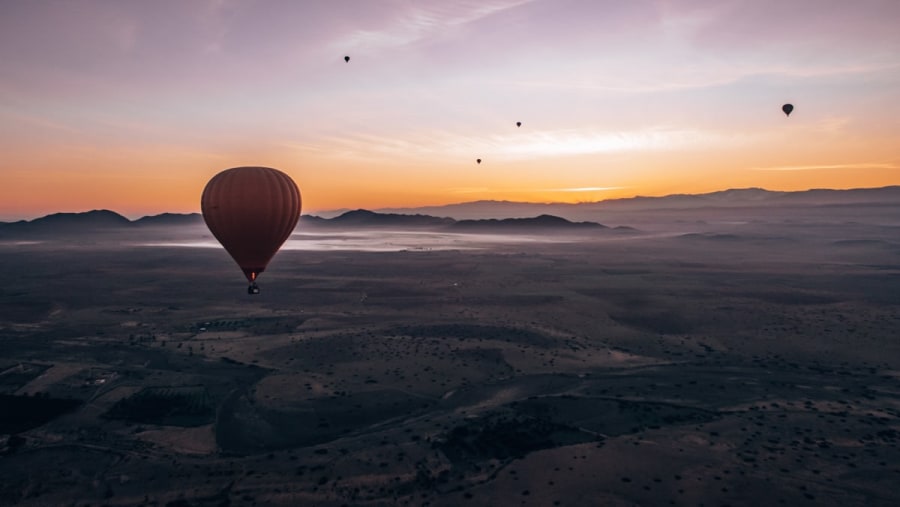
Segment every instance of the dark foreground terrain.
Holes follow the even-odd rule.
[[[900,263],[900,227],[894,224],[784,221],[777,223],[682,224],[674,233],[543,241],[523,236],[476,249],[379,252],[290,250],[281,252],[261,279],[262,295],[248,296],[237,268],[221,249],[151,246],[111,241],[2,243],[0,259],[8,275],[0,301],[0,504],[41,506],[412,505],[785,505],[900,506]]]

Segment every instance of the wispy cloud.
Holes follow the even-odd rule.
[[[818,122],[814,127],[815,130],[820,132],[832,134],[839,133],[841,132],[850,124],[851,120],[849,117],[827,117]]]
[[[704,130],[664,128],[663,127],[629,131],[601,131],[590,129],[569,129],[538,131],[525,134],[489,135],[481,137],[461,135],[445,131],[430,131],[399,134],[395,136],[360,134],[338,137],[325,137],[302,143],[286,143],[282,146],[305,151],[329,152],[338,157],[349,158],[380,156],[390,157],[443,158],[490,158],[494,160],[519,160],[546,157],[639,151],[657,151],[690,149],[714,146],[719,147],[740,144],[741,138]]]
[[[448,7],[444,2],[437,2],[425,7],[417,6],[399,17],[388,26],[375,30],[358,30],[341,39],[340,48],[372,50],[402,46],[440,34],[450,29],[480,20],[496,13],[530,3],[536,0],[494,0],[496,1],[473,2],[462,5],[455,3]]]
[[[790,79],[819,79],[832,77],[870,75],[900,71],[900,64],[893,62],[879,62],[842,65],[821,64],[797,65],[773,65],[769,63],[743,64],[730,62],[726,65],[707,64],[703,67],[690,67],[662,64],[651,71],[626,66],[613,72],[591,78],[564,76],[558,79],[524,80],[492,80],[491,85],[532,89],[595,92],[615,94],[641,94],[680,91],[718,87],[732,85],[751,78],[779,76]]]
[[[24,124],[33,127],[75,133],[79,132],[79,129],[73,126],[47,118],[38,114],[25,114],[12,111],[8,111],[0,110],[0,126],[8,120],[10,125],[18,124],[17,128]]]
[[[755,167],[750,169],[756,171],[805,171],[828,170],[848,170],[871,169],[900,169],[897,164],[885,163],[859,163],[857,164],[833,164],[811,165],[780,166],[766,167]]]
[[[560,130],[534,133],[521,140],[509,138],[497,143],[500,155],[509,158],[527,158],[539,156],[557,156],[620,152],[668,150],[717,145],[731,144],[737,139],[712,132],[692,129],[651,128],[631,131],[600,131],[581,129]]]
[[[456,194],[474,194],[495,192],[498,190],[492,190],[487,187],[453,187],[445,189],[446,192]]]

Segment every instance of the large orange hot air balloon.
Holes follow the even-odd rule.
[[[238,167],[225,170],[217,174],[207,183],[201,198],[201,207],[204,220],[211,232],[238,264],[251,284],[248,293],[259,293],[255,281],[281,246],[293,232],[301,212],[301,197],[299,189],[288,175],[278,170],[264,167]]]

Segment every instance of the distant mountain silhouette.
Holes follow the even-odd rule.
[[[10,223],[0,223],[0,234],[37,233],[56,234],[74,231],[84,232],[121,229],[130,227],[133,223],[125,217],[109,210],[93,210],[88,212],[76,213],[58,213],[49,215],[29,221],[21,221]]]
[[[769,210],[825,207],[877,206],[900,207],[900,186],[885,187],[842,190],[816,189],[792,192],[772,191],[759,188],[732,189],[702,194],[677,194],[660,197],[637,197],[576,204],[556,203],[547,204],[504,201],[479,201],[442,206],[396,209],[347,211],[335,216],[333,211],[321,213],[332,218],[304,214],[300,219],[299,228],[333,228],[438,229],[462,231],[522,231],[528,229],[558,230],[589,229],[610,229],[594,221],[599,218],[604,222],[640,222],[635,218],[645,211],[732,209],[742,214],[742,209],[756,208]],[[74,234],[102,231],[133,230],[144,227],[160,228],[202,225],[204,221],[199,213],[185,214],[165,213],[132,221],[108,209],[79,213],[58,213],[28,221],[0,223],[0,236]],[[620,231],[635,230],[629,227],[617,226],[611,230]]]
[[[573,209],[578,205],[562,203],[534,203],[497,200],[481,200],[447,205],[410,208],[387,208],[375,210],[380,213],[419,213],[434,216],[453,218],[457,220],[472,219],[495,219],[532,217],[547,214],[562,215],[567,210]]]
[[[357,228],[450,230],[472,232],[523,232],[533,230],[542,232],[592,229],[596,230],[609,229],[605,226],[591,221],[575,223],[560,217],[545,214],[536,217],[498,220],[494,219],[457,221],[451,218],[441,218],[425,215],[384,214],[361,209],[348,212],[330,219],[309,215],[301,216],[299,230],[323,228],[346,230]],[[177,214],[165,213],[132,221],[107,209],[83,213],[61,213],[44,217],[28,222],[0,223],[0,235],[8,236],[37,234],[61,236],[102,231],[124,231],[152,227],[158,229],[203,225],[203,217],[199,214]],[[627,230],[631,228],[617,226],[616,230]]]
[[[199,213],[185,214],[164,213],[159,215],[146,216],[134,221],[110,210],[94,210],[89,212],[73,213],[58,213],[49,215],[29,221],[21,221],[9,223],[0,222],[0,236],[38,235],[43,236],[61,236],[59,235],[125,231],[148,227],[163,228],[202,225],[204,221]]]
[[[348,212],[336,217],[328,219],[312,216],[301,217],[301,228],[308,226],[316,227],[339,228],[423,229],[436,230],[446,230],[472,232],[523,232],[527,230],[570,230],[574,228],[581,229],[608,229],[603,225],[591,222],[574,223],[559,217],[548,215],[543,215],[536,217],[498,220],[494,219],[457,221],[451,218],[441,218],[421,214],[411,215],[378,213],[361,209]]]
[[[695,207],[742,207],[762,204],[782,206],[799,205],[836,205],[859,204],[895,204],[900,201],[900,186],[887,186],[889,187],[850,189],[846,190],[814,189],[802,191],[773,191],[757,188],[730,189],[702,194],[676,194],[660,197],[638,197],[603,201],[595,203],[620,209],[679,209]]]
[[[119,214],[109,210],[93,210],[88,212],[78,213],[57,213],[36,219],[30,222],[31,226],[49,227],[47,228],[58,227],[77,226],[94,228],[125,227],[129,226],[131,222],[125,217]]]
[[[593,217],[604,212],[678,210],[709,208],[734,208],[760,206],[795,206],[898,205],[900,201],[900,186],[841,190],[817,189],[802,191],[772,191],[760,188],[731,189],[701,194],[674,194],[658,197],[641,196],[575,204],[565,203],[537,203],[485,200],[439,206],[408,208],[387,208],[374,210],[381,213],[418,213],[458,219],[517,218],[546,214],[564,217],[572,220],[578,217]]]
[[[314,227],[327,225],[329,219],[314,215],[301,215],[297,227],[301,229],[308,227]]]
[[[491,219],[473,220],[461,220],[452,224],[452,229],[457,230],[473,231],[534,230],[540,230],[544,231],[553,230],[569,230],[576,229],[580,230],[587,229],[609,229],[605,225],[593,222],[572,222],[560,217],[545,214],[532,218]]]
[[[195,225],[202,225],[204,222],[202,215],[198,213],[183,214],[169,213],[165,213],[157,215],[143,217],[132,222],[135,226],[146,226],[161,227],[172,226]]]
[[[442,218],[418,214],[386,214],[360,209],[358,210],[350,211],[331,219],[326,219],[329,225],[361,227],[419,228],[426,227],[434,228],[451,225],[456,221],[452,219]]]

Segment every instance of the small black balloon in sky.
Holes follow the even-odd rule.
[[[348,56],[344,56],[344,60],[345,62],[349,62],[350,61],[350,57]]]
[[[521,127],[521,124],[523,123],[519,122],[516,122],[517,127]]]
[[[479,158],[475,160],[477,161],[476,162],[479,164],[480,164],[482,160]]]
[[[794,107],[792,104],[788,103],[782,106],[782,111],[787,115],[785,116],[790,116],[791,112],[793,111]]]

